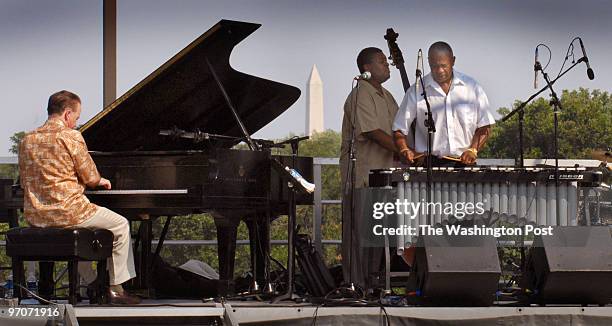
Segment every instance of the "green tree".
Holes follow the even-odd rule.
[[[7,164],[0,164],[0,178],[5,178],[16,179],[18,175],[18,169],[17,165]],[[13,134],[10,138],[11,144],[11,148],[9,148],[9,152],[13,154],[17,155],[19,150],[19,144],[21,140],[25,136],[25,132],[18,132]]]
[[[583,159],[590,158],[590,152],[596,149],[604,149],[612,143],[612,100],[608,92],[596,90],[590,92],[586,89],[582,88],[573,91],[563,90],[560,100],[563,108],[558,117],[559,123],[559,158],[570,158]],[[525,158],[554,158],[554,132],[552,108],[547,100],[543,98],[539,98],[526,106],[524,122],[524,148]],[[518,158],[518,118],[516,116],[505,122],[498,122],[493,128],[491,137],[480,156],[484,158]],[[511,111],[507,108],[500,108],[498,112],[502,117]],[[515,108],[521,103],[517,101],[512,108]]]
[[[24,131],[20,131],[13,134],[10,138],[10,139],[12,143],[11,147],[9,150],[10,152],[14,154],[18,154],[19,150],[19,145],[21,141],[25,135],[25,133]]]
[[[596,90],[590,92],[586,89],[581,88],[573,91],[563,90],[560,100],[563,110],[558,117],[559,127],[559,157],[570,159],[590,159],[590,152],[596,149],[603,149],[612,144],[612,100],[608,92]],[[539,98],[525,106],[524,127],[524,150],[525,158],[554,158],[554,129],[552,108],[548,100],[544,98]],[[484,148],[478,155],[484,158],[519,158],[518,121],[518,115],[505,122],[500,121],[493,127],[491,137]],[[519,255],[516,248],[505,247],[500,250],[507,258],[511,257],[516,260]],[[503,117],[511,111],[507,108],[499,108],[498,113]],[[512,109],[518,107],[521,103],[517,100]]]
[[[18,166],[14,164],[0,164],[0,178],[5,179],[12,179],[14,182],[17,178],[18,174]],[[21,140],[25,134],[25,132],[18,132],[9,137],[12,145],[9,151],[14,154],[18,154],[19,144]],[[5,253],[5,248],[0,249],[0,266],[9,266],[11,261],[9,257]],[[0,234],[4,234],[8,230],[8,223],[0,223]],[[3,271],[3,273],[0,273],[0,279],[3,283],[6,278],[12,272],[8,271]],[[20,225],[26,225],[20,213],[19,221]],[[4,235],[1,235],[0,239],[5,240]]]
[[[0,178],[6,178],[16,180],[18,173],[18,169],[16,165],[8,164],[0,164]]]

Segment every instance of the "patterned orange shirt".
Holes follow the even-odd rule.
[[[19,165],[21,184],[24,190],[24,216],[30,225],[38,227],[64,227],[79,224],[93,216],[97,210],[97,206],[89,201],[84,192],[86,184],[97,184],[100,179],[100,175],[94,162],[88,152],[86,144],[80,132],[67,127],[61,119],[49,119],[44,125],[26,135],[20,144],[19,157]]]

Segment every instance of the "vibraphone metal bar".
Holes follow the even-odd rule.
[[[527,223],[546,226],[577,226],[579,187],[597,186],[602,181],[602,173],[598,171],[588,171],[584,168],[560,168],[558,192],[555,186],[555,176],[554,169],[546,168],[516,168],[472,167],[470,168],[434,168],[432,182],[432,203],[451,203],[455,208],[458,203],[472,203],[475,207],[479,202],[486,215],[492,214],[505,215],[511,219],[518,221],[523,217]],[[396,191],[396,198],[403,202],[426,204],[426,170],[422,168],[392,168],[370,171],[370,187],[391,187]],[[418,225],[427,225],[427,212],[420,209],[409,216],[403,213],[397,214],[399,225],[411,226],[418,229]],[[431,215],[431,225],[439,224],[451,217],[444,214],[442,209],[434,209]],[[404,244],[414,240],[410,235],[398,236],[398,247],[403,248]]]

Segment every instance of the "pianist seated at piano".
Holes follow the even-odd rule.
[[[80,132],[74,129],[81,112],[81,100],[76,94],[63,90],[50,96],[47,109],[48,119],[42,126],[26,134],[20,145],[19,154],[19,164],[21,183],[24,190],[24,217],[31,226],[36,227],[107,229],[113,233],[114,237],[112,255],[108,262],[110,280],[109,297],[112,304],[136,304],[140,302],[139,298],[124,291],[121,284],[136,276],[132,251],[128,220],[122,216],[104,207],[97,206],[89,201],[84,192],[87,187],[111,189],[110,181],[101,177]]]
[[[490,127],[495,121],[490,108],[488,99],[482,87],[472,78],[454,69],[455,57],[449,44],[440,41],[432,44],[428,51],[428,60],[431,73],[423,77],[423,82],[430,106],[435,129],[432,139],[432,165],[440,167],[462,167],[475,164],[478,152],[484,145],[490,134]],[[427,110],[427,106],[422,94],[420,82],[416,81],[408,90],[397,113],[393,125],[394,141],[403,161],[414,166],[425,166],[428,140],[428,129],[425,124]],[[409,132],[409,127],[416,118],[415,148],[409,148],[406,136]],[[418,92],[414,89],[419,86]]]

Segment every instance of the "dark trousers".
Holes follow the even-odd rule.
[[[351,282],[365,290],[374,287],[370,279],[383,270],[384,256],[384,248],[380,247],[369,247],[362,244],[361,237],[364,232],[371,232],[365,226],[363,219],[371,218],[371,216],[362,216],[360,203],[363,202],[364,197],[363,189],[355,189],[355,211],[352,215],[350,195],[343,195],[342,208],[342,266],[344,279],[347,284]]]

